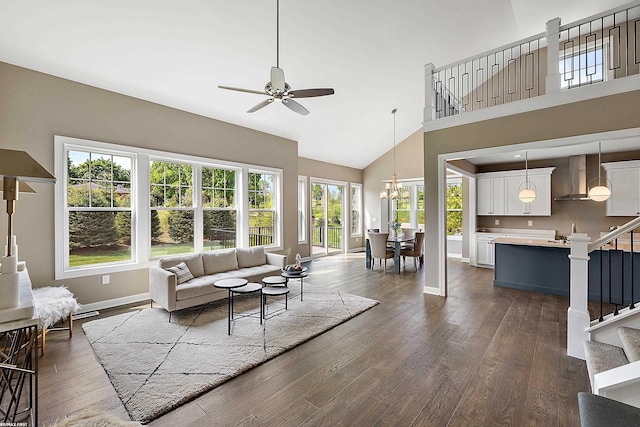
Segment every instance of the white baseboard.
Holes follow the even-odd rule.
[[[348,253],[354,253],[366,251],[364,247],[357,247],[359,248],[355,248],[349,249]]]
[[[470,259],[468,258],[461,258],[461,262],[470,263]]]
[[[134,295],[118,298],[86,304],[82,304],[81,310],[78,312],[81,313],[88,312],[120,306],[140,302],[147,301],[151,298],[149,292],[141,294]]]
[[[432,295],[441,296],[440,290],[441,289],[432,287],[426,286],[424,286],[423,289],[423,293]]]

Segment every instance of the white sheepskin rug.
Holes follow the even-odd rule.
[[[57,287],[47,287],[32,289],[36,310],[39,317],[41,327],[50,328],[56,323],[66,318],[69,313],[77,312],[81,307],[77,302],[73,294],[68,289],[63,286]]]
[[[141,426],[142,424],[138,422],[122,420],[115,416],[104,412],[90,409],[86,409],[73,414],[66,418],[55,423],[52,427],[118,427]]]

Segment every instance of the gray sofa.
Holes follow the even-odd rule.
[[[227,278],[243,278],[251,282],[259,282],[264,277],[271,275],[279,275],[286,264],[286,256],[265,252],[263,247],[253,247],[249,248],[237,248],[199,253],[182,256],[160,259],[157,267],[149,267],[149,288],[151,300],[158,303],[169,312],[203,304],[228,297],[228,290],[214,287],[214,282]],[[177,284],[177,275],[165,269],[178,265],[181,261],[185,263],[194,277],[181,284]]]

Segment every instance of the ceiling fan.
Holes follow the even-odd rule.
[[[269,96],[269,98],[256,105],[246,112],[250,113],[256,112],[277,100],[281,101],[287,107],[293,111],[302,115],[306,115],[310,113],[306,108],[292,98],[306,98],[330,95],[334,94],[334,89],[330,88],[321,88],[292,90],[288,83],[285,82],[284,72],[279,66],[279,0],[277,0],[277,57],[276,66],[271,68],[270,80],[265,86],[263,91],[239,88],[227,86],[217,86],[223,89]]]

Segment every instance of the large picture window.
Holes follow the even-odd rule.
[[[150,181],[151,256],[155,257],[194,252],[194,219],[193,196],[193,169],[192,165],[155,160],[150,162]]]
[[[203,248],[211,250],[236,247],[237,231],[236,188],[236,171],[227,169],[202,167],[202,196],[203,218]]]
[[[146,149],[57,136],[55,140],[55,175],[59,178],[55,187],[56,236],[55,277],[61,279],[139,269],[159,258],[206,250],[263,245],[278,250],[282,241],[281,184],[282,170]]]
[[[276,200],[275,201],[276,179],[275,174],[257,172],[249,172],[248,177],[249,191],[249,246],[266,246],[275,244]]]
[[[132,261],[132,213],[131,200],[132,158],[128,156],[95,151],[67,150],[66,155],[67,164],[66,173],[67,179],[65,217],[67,221],[68,239],[66,262],[68,268],[93,266],[103,264]]]

